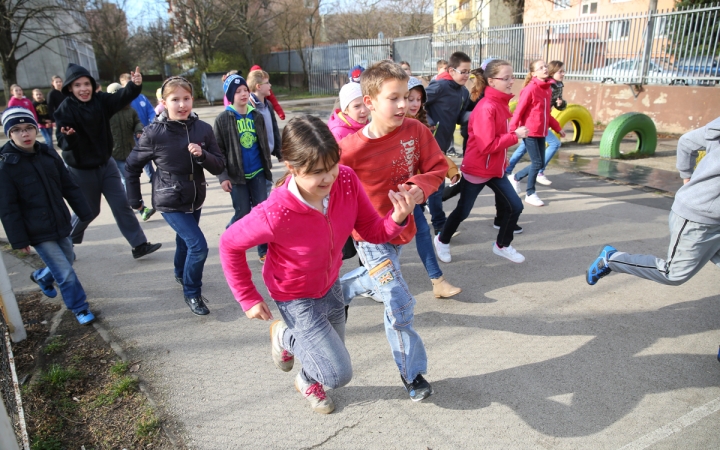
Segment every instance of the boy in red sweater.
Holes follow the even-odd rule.
[[[371,202],[380,216],[385,216],[393,207],[387,195],[387,191],[401,184],[411,195],[417,204],[425,202],[429,195],[436,191],[448,169],[444,156],[428,128],[415,119],[405,118],[408,94],[407,75],[398,64],[390,61],[382,61],[364,71],[360,80],[364,102],[371,112],[372,121],[359,132],[347,137],[340,142],[341,164],[351,167],[357,174]],[[387,337],[404,385],[413,401],[419,401],[433,394],[432,386],[421,376],[427,372],[427,357],[423,343],[413,326],[415,300],[400,272],[399,257],[403,245],[411,241],[416,231],[413,217],[409,215],[407,226],[399,236],[387,243],[378,245],[365,242],[357,233],[353,232],[356,250],[364,266],[345,275],[341,280],[345,300],[348,304],[356,295],[372,292],[385,303],[385,327]]]

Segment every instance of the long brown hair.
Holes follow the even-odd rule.
[[[553,78],[555,73],[559,71],[564,67],[564,63],[562,62],[557,60],[553,60],[548,63],[548,77]]]
[[[480,68],[473,70],[473,74],[475,74],[475,82],[470,96],[472,101],[477,101],[478,98],[484,94],[484,91],[489,84],[489,78],[493,78],[497,76],[503,66],[511,66],[507,60],[496,59],[489,62],[484,70]]]
[[[426,97],[424,93],[424,88],[421,86],[417,86],[412,89],[422,89],[421,93],[423,94],[421,97],[422,101],[421,106],[416,115],[413,116],[406,112],[406,117],[413,118],[419,121],[429,128],[430,126],[427,120],[427,113],[425,109],[425,99]]]
[[[301,115],[290,120],[283,130],[281,153],[283,160],[299,171],[304,172],[309,171],[321,161],[327,171],[337,164],[340,158],[338,144],[326,124],[317,117],[309,115]],[[288,171],[276,182],[276,186],[282,186],[290,172]]]
[[[535,71],[535,65],[540,62],[541,62],[545,61],[541,59],[536,59],[531,62],[529,66],[529,71],[525,78],[524,82],[522,87],[526,87],[532,80],[533,76],[533,72]]]

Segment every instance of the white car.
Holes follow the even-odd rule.
[[[621,60],[607,66],[592,70],[591,81],[610,84],[623,83],[631,83],[638,82],[641,77],[640,71],[641,61],[633,59]],[[671,75],[667,73],[658,65],[650,60],[648,70],[646,76],[652,84],[670,84],[672,80]]]

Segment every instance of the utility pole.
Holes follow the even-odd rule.
[[[655,17],[654,15],[657,11],[658,0],[649,0],[648,16],[645,40],[645,44],[643,50],[643,56],[640,67],[640,73],[641,83],[645,82],[648,71],[650,66],[650,62],[652,58],[652,49],[654,37],[654,29]]]

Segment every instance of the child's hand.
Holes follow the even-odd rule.
[[[69,136],[75,134],[75,130],[71,127],[61,127],[60,131],[64,134]]]
[[[451,178],[451,185],[455,185],[460,179],[460,175],[459,173],[457,174]]]
[[[197,144],[193,143],[188,144],[188,149],[191,154],[197,157],[198,157],[202,156],[203,152],[202,148]]]
[[[425,195],[423,191],[416,185],[404,184],[399,186],[401,190],[405,190],[411,194],[414,200],[414,204],[422,204],[425,200]]]
[[[566,134],[564,130],[561,130],[559,133],[560,136],[564,138],[565,136],[566,138]]]
[[[141,75],[139,66],[136,66],[135,72],[131,72],[131,79],[134,84],[138,86],[142,85],[142,75]]]
[[[30,253],[30,247],[28,246],[19,250],[20,251],[25,254],[29,255]]]
[[[558,98],[556,101],[556,103],[557,107],[558,107],[562,106],[563,100],[562,98]]]
[[[221,186],[224,192],[230,193],[232,190],[232,185],[230,181],[228,180],[224,180],[226,181],[221,182]]]
[[[515,131],[516,136],[517,134],[518,139],[523,139],[527,137],[528,135],[528,129],[524,126],[519,126]]]
[[[272,314],[269,309],[265,302],[260,302],[247,311],[245,312],[247,317],[251,319],[258,319],[267,321],[268,320],[272,320],[273,318]]]
[[[143,133],[136,133],[136,138],[139,139],[141,138],[142,134]]]
[[[413,196],[410,191],[406,190],[403,185],[398,185],[399,192],[389,191],[388,195],[393,205],[394,211],[393,209],[392,219],[399,225],[404,222],[408,215],[410,215],[414,209],[416,203]]]

